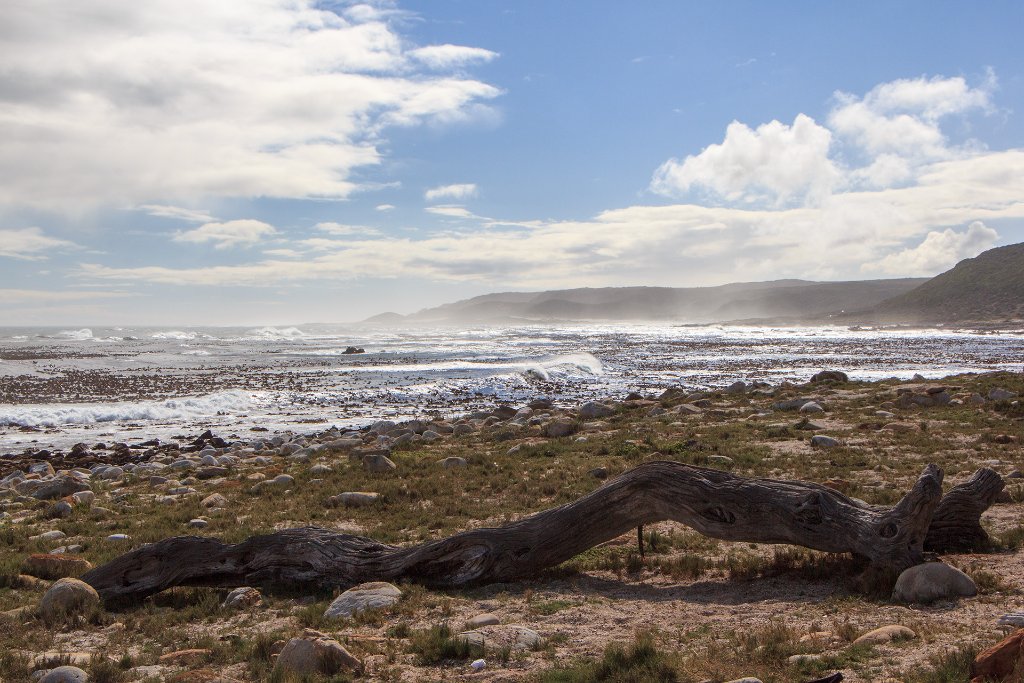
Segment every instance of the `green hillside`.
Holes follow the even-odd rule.
[[[935,277],[910,291],[887,300],[870,310],[870,314],[880,319],[919,322],[1000,321],[1024,319],[1024,242],[989,250],[974,258],[962,261],[950,270]]]

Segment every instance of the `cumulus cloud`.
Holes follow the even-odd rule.
[[[92,206],[190,204],[203,197],[345,198],[360,185],[352,177],[353,169],[380,163],[379,147],[388,126],[460,121],[488,114],[487,102],[501,93],[498,88],[450,70],[494,58],[493,52],[452,45],[416,47],[396,31],[388,11],[364,5],[337,10],[312,0],[152,0],[140,3],[88,0],[69,4],[50,0],[12,0],[4,4],[0,51],[4,55],[0,86],[0,176],[0,204],[75,211]]]
[[[696,188],[709,190],[731,202],[769,201],[776,204],[783,204],[792,200],[819,199],[828,193],[837,182],[839,173],[829,154],[832,136],[830,131],[801,113],[790,126],[775,120],[754,129],[735,121],[729,125],[723,143],[710,145],[698,154],[687,156],[684,160],[670,159],[656,170],[650,189],[660,194],[671,196],[683,195]]]
[[[866,264],[864,269],[870,271],[879,271],[891,274],[931,276],[948,269],[963,259],[974,257],[994,245],[999,236],[997,232],[980,221],[973,221],[963,233],[949,229],[929,232],[922,242],[915,247],[906,249],[888,255],[876,264]]]
[[[266,237],[276,234],[274,227],[262,221],[250,219],[241,219],[223,222],[213,222],[207,223],[193,230],[176,234],[173,239],[177,242],[200,244],[212,243],[216,249],[225,249],[242,246],[247,247],[258,243]]]
[[[72,242],[47,236],[39,227],[31,227],[23,229],[0,230],[0,257],[4,257],[25,260],[45,260],[51,251],[72,249],[78,246]]]
[[[395,205],[389,204],[380,204],[375,207],[377,211],[384,212],[392,211],[396,208]]]
[[[452,184],[429,189],[425,192],[424,197],[427,201],[435,201],[443,199],[449,199],[460,200],[470,198],[476,196],[477,192],[477,185],[472,183],[464,183],[462,184]]]
[[[665,196],[680,197],[699,189],[719,200],[734,203],[759,203],[775,206],[821,203],[833,193],[859,189],[881,189],[915,182],[919,171],[928,163],[970,155],[972,146],[953,146],[940,127],[943,118],[992,109],[991,94],[997,81],[991,71],[979,86],[970,86],[964,78],[926,77],[896,80],[876,86],[863,96],[837,91],[834,96],[834,104],[823,124],[801,113],[790,126],[775,120],[754,128],[735,121],[727,127],[724,140],[684,159],[671,158],[655,171],[649,189]]]

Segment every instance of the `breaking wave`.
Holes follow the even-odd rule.
[[[187,418],[198,418],[247,410],[252,406],[252,394],[240,391],[226,391],[203,396],[168,399],[160,401],[147,401],[89,404],[52,404],[0,407],[0,426],[50,427],[124,421],[173,420]]]
[[[250,331],[249,334],[255,337],[263,339],[291,339],[305,337],[305,333],[297,327],[278,328],[269,326],[256,329]]]

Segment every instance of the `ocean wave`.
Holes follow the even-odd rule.
[[[279,328],[269,326],[256,329],[250,331],[249,334],[257,338],[266,339],[291,339],[305,337],[306,335],[303,331],[296,327]]]
[[[54,335],[54,338],[76,340],[88,340],[93,339],[93,333],[91,329],[87,328],[83,328],[76,330],[64,330]]]
[[[173,331],[159,332],[150,335],[150,339],[161,340],[192,340],[201,337],[207,337],[207,335],[202,335],[196,332],[188,332],[177,330],[171,330]]]
[[[202,396],[177,398],[158,401],[147,401],[89,404],[49,404],[12,406],[0,408],[0,425],[7,426],[51,427],[125,421],[144,421],[198,418],[247,410],[252,406],[252,394],[240,391],[226,391]]]
[[[522,373],[525,377],[551,381],[578,378],[582,376],[594,376],[603,374],[603,367],[599,359],[588,353],[577,353],[553,357],[525,368]]]

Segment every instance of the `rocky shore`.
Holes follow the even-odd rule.
[[[19,628],[0,666],[0,677],[32,674],[36,680],[262,680],[266,677],[350,675],[373,680],[423,680],[465,675],[488,680],[545,679],[643,631],[685,680],[730,680],[744,675],[789,682],[842,671],[848,680],[919,680],[942,663],[931,659],[969,635],[975,649],[995,643],[1020,609],[1023,521],[1020,480],[1024,376],[1010,373],[958,376],[939,381],[850,382],[843,372],[825,370],[804,384],[737,381],[721,391],[689,391],[680,386],[569,406],[542,396],[520,404],[500,404],[453,419],[378,420],[362,428],[273,433],[256,424],[245,434],[200,434],[29,451],[0,457],[0,619]],[[943,558],[950,573],[908,577],[880,598],[858,590],[844,560],[811,551],[711,541],[670,522],[647,530],[646,553],[639,556],[633,538],[607,544],[536,580],[439,594],[413,585],[367,584],[333,595],[276,595],[257,590],[175,589],[133,606],[103,606],[92,587],[73,578],[133,547],[174,535],[212,535],[231,541],[289,526],[317,525],[402,544],[440,537],[464,528],[497,525],[573,499],[634,464],[662,458],[746,474],[814,481],[877,505],[892,505],[923,462],[937,462],[953,483],[982,465],[996,469],[1010,486],[984,520],[1001,552]],[[727,644],[736,651],[727,658],[715,653]]]

